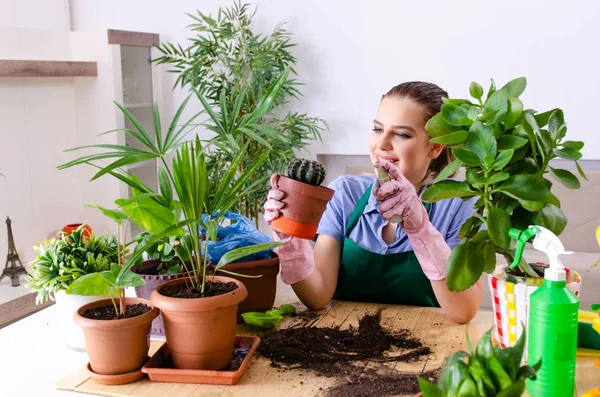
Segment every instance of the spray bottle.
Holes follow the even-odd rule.
[[[391,178],[388,173],[384,167],[374,167],[376,172],[377,177],[379,181],[380,186],[387,182],[391,181]],[[397,215],[391,217],[389,221],[392,223],[400,223],[403,219],[401,216]]]
[[[536,380],[528,380],[526,388],[529,395],[533,397],[562,397],[574,395],[579,299],[566,287],[566,272],[560,258],[560,254],[571,254],[572,252],[564,250],[564,246],[556,235],[549,230],[540,226],[531,226],[524,231],[512,228],[508,234],[517,241],[515,260],[509,267],[513,268],[519,264],[525,243],[533,239],[533,248],[546,253],[549,259],[549,266],[545,271],[543,284],[530,295],[528,326],[528,364],[534,366],[541,358],[541,367],[537,374]]]

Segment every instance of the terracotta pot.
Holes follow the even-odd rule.
[[[115,320],[97,320],[85,318],[81,314],[90,309],[111,305],[113,301],[109,299],[92,302],[80,307],[75,313],[73,319],[83,329],[90,365],[93,372],[102,375],[115,375],[133,372],[139,370],[147,360],[149,345],[149,333],[152,320],[158,316],[158,309],[152,306],[149,301],[138,298],[126,298],[126,304],[144,303],[153,309],[137,317]]]
[[[186,273],[173,274],[169,275],[144,274],[155,267],[160,263],[160,260],[150,260],[148,261],[144,261],[139,268],[135,268],[131,269],[145,280],[146,284],[141,286],[135,287],[135,292],[137,297],[145,299],[150,299],[151,292],[159,286],[168,281],[185,277]],[[161,312],[161,314],[153,320],[151,330],[152,334],[164,335],[164,326]]]
[[[310,185],[302,182],[297,181],[282,175],[278,175],[275,184],[279,190],[283,191],[285,195],[281,201],[285,204],[281,211],[282,215],[271,223],[271,228],[295,237],[312,240],[316,234],[319,222],[326,208],[327,204],[333,197],[334,191],[326,187]]]
[[[65,234],[70,234],[75,230],[83,224],[81,223],[74,223],[66,225],[62,228],[62,232],[67,233]],[[89,239],[91,237],[92,229],[88,224],[85,224],[84,229],[83,236]]]
[[[237,322],[242,324],[243,320],[241,314],[248,312],[263,312],[272,309],[275,300],[277,288],[277,275],[279,272],[279,259],[274,252],[274,257],[268,259],[251,261],[231,263],[222,267],[224,270],[250,276],[262,276],[258,278],[250,278],[221,273],[221,275],[235,279],[242,282],[245,286],[249,296],[238,305],[237,318]]]
[[[243,301],[247,296],[247,290],[242,282],[228,277],[214,276],[214,282],[235,282],[239,287],[235,290],[222,295],[205,298],[190,299],[169,297],[160,294],[160,290],[166,286],[182,284],[190,280],[186,278],[169,281],[160,286],[151,294],[150,301],[162,311],[166,337],[173,362],[176,368],[185,369],[219,370],[225,367],[231,361],[236,331],[236,315],[239,302]]]
[[[522,277],[507,273],[507,267],[498,267],[495,272],[488,277],[488,283],[491,293],[494,316],[494,327],[492,333],[493,340],[503,348],[514,346],[521,335],[528,324],[529,303],[530,295],[543,284],[544,278]],[[567,273],[567,286],[575,295],[579,296],[581,285],[581,276],[575,271],[565,269]],[[542,263],[531,264],[532,268],[542,274],[546,265]],[[527,357],[527,349],[524,349],[523,360]]]

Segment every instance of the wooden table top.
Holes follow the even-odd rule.
[[[318,316],[305,326],[349,328],[351,326],[357,327],[359,320],[366,314],[373,314],[381,309],[381,323],[384,328],[391,330],[408,329],[426,345],[431,348],[432,353],[418,361],[409,363],[364,363],[365,368],[372,368],[390,373],[417,374],[440,368],[448,355],[458,350],[467,350],[465,337],[467,330],[474,346],[479,339],[492,325],[492,313],[482,311],[467,325],[454,324],[441,309],[392,305],[335,301],[325,309],[315,312]],[[150,382],[147,378],[127,385],[113,386],[100,385],[90,379],[87,371],[83,368],[67,376],[57,383],[58,389],[109,396],[126,396],[215,397],[220,396],[235,397],[266,396],[270,397],[323,396],[327,395],[327,389],[339,383],[340,379],[320,377],[309,371],[301,370],[281,370],[271,367],[270,362],[264,358],[254,357],[247,371],[237,385],[231,386],[205,385]],[[578,357],[577,363],[576,397],[595,387],[600,387],[600,370],[593,365],[598,357]],[[279,328],[286,328],[303,325],[302,318],[286,317]],[[295,297],[278,297],[276,304],[294,303],[300,312],[306,310]],[[254,335],[257,330],[243,325],[238,325],[238,335]],[[152,341],[150,355],[162,345],[163,341]]]

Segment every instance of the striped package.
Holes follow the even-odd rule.
[[[543,282],[543,278],[518,277],[505,274],[506,267],[499,269],[487,278],[492,297],[494,317],[494,328],[492,332],[492,337],[495,344],[499,344],[502,348],[507,347],[514,346],[521,335],[523,331],[523,324],[526,328],[528,321],[529,297]],[[567,277],[567,287],[579,297],[581,285],[581,276],[576,272],[565,268]],[[526,359],[526,354],[527,348],[525,348],[524,359]]]

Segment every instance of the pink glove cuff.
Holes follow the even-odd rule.
[[[423,211],[420,216],[426,217],[421,226],[416,230],[408,228],[403,229],[407,235],[416,256],[426,277],[430,280],[443,280],[446,276],[446,265],[451,253],[450,248],[441,234],[428,219],[426,211],[422,204],[419,203],[420,210],[413,207],[413,210]]]
[[[283,238],[278,232],[274,232],[274,237],[275,241],[289,241],[285,245],[275,248],[280,260],[281,277],[282,281],[288,285],[294,284],[307,278],[315,270],[314,259],[314,253],[310,241],[289,236]]]

